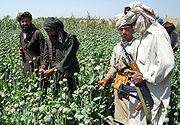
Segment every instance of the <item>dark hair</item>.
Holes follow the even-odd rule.
[[[20,22],[22,19],[27,18],[31,21],[32,21],[32,16],[30,12],[26,11],[24,12],[22,12],[18,13],[17,17],[16,17],[18,22]]]
[[[167,21],[168,22],[166,22],[163,24],[161,25],[166,29],[171,29],[171,31],[175,30],[175,25],[174,24]]]
[[[49,17],[45,20],[44,24],[44,28],[45,30],[49,29],[53,29],[57,31],[59,31],[59,29],[60,29],[64,30],[64,26],[62,22],[63,21],[61,21],[58,19],[53,17]]]

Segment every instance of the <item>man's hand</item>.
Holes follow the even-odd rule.
[[[46,66],[45,65],[41,65],[40,67],[39,65],[39,70],[43,70],[43,72],[46,68]]]
[[[131,70],[130,73],[133,75],[128,75],[128,77],[132,78],[132,79],[134,83],[135,84],[139,84],[143,82],[143,78],[142,80],[143,74],[142,73],[135,71]]]
[[[42,79],[46,79],[50,77],[54,72],[54,71],[56,68],[55,67],[44,71],[44,78]]]
[[[23,52],[22,46],[20,49],[19,47],[18,53],[19,51],[19,56],[22,57],[22,50]]]
[[[42,80],[44,80],[43,76],[44,78],[44,72],[46,68],[46,66],[45,65],[41,65],[40,67],[39,65],[39,73],[38,74],[40,78],[41,76]],[[46,81],[47,81],[47,80],[46,79]]]
[[[102,85],[105,89],[107,82],[108,84],[109,79],[110,78],[106,77],[104,78],[96,83],[95,83],[97,88],[100,88]]]

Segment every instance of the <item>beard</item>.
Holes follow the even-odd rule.
[[[58,35],[56,34],[54,35],[49,35],[49,39],[52,40],[50,41],[54,43],[54,41],[58,41]]]
[[[31,24],[29,25],[25,25],[21,26],[22,30],[23,30],[23,32],[27,33],[31,26]]]
[[[128,39],[128,35],[124,34],[121,36],[123,40],[127,40]]]
[[[56,35],[49,35],[50,40],[51,39],[54,39],[58,36]]]

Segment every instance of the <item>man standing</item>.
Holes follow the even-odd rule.
[[[108,72],[104,78],[96,83],[98,86],[98,87],[102,86],[105,87],[108,82],[112,82],[115,77],[116,77],[116,81],[114,84],[114,96],[115,94],[114,101],[115,108],[114,119],[114,123],[112,123],[116,125],[123,124],[128,125],[129,109],[128,95],[127,95],[123,93],[118,94],[119,85],[117,84],[122,82],[123,81],[117,79],[125,78],[125,77],[129,70],[129,65],[127,65],[126,61],[126,57],[122,48],[121,43],[124,45],[127,50],[127,52],[133,56],[133,58],[136,58],[136,53],[137,47],[139,44],[139,40],[136,40],[133,36],[134,31],[133,29],[133,25],[126,23],[127,22],[122,23],[121,17],[117,17],[119,18],[116,24],[118,30],[123,40],[114,47],[110,62],[111,66]]]
[[[63,79],[63,77],[67,77],[67,81],[70,92],[71,94],[74,91],[76,86],[74,85],[78,83],[77,78],[74,77],[74,73],[76,72],[78,73],[80,69],[79,70],[79,65],[78,61],[76,57],[76,53],[78,49],[79,45],[79,43],[75,35],[71,35],[64,31],[64,27],[63,23],[59,20],[53,17],[49,17],[45,20],[44,24],[44,28],[48,34],[48,37],[45,43],[44,53],[43,60],[41,68],[42,69],[44,70],[44,79],[48,80],[47,79],[54,74],[56,68],[57,71],[55,75],[57,76],[57,82]],[[49,67],[51,68],[47,69],[49,65]]]
[[[134,24],[134,30],[140,34],[141,36],[140,44],[137,51],[137,57],[136,61],[141,73],[136,71],[129,71],[133,74],[128,76],[133,80],[135,85],[142,84],[146,84],[149,90],[151,95],[154,102],[153,106],[150,112],[150,118],[151,124],[156,125],[162,125],[165,119],[166,114],[170,99],[171,81],[172,76],[175,65],[173,53],[170,42],[170,38],[165,29],[157,21],[158,16],[154,10],[147,6],[143,5],[138,2],[133,2],[125,7],[126,13],[125,11],[124,21],[130,24]],[[146,125],[146,117],[143,109],[136,111],[135,106],[140,102],[131,97],[130,98],[130,103],[129,107],[130,109],[129,120],[129,124],[138,125]]]
[[[40,30],[35,27],[36,26],[32,24],[32,15],[28,12],[21,12],[23,13],[18,13],[17,17],[17,21],[18,21],[22,29],[21,33],[20,34],[20,40],[19,51],[18,51],[20,56],[22,57],[23,69],[23,74],[26,76],[30,76],[34,70],[34,68],[36,68],[38,69],[42,60],[42,56],[44,47],[44,39],[43,35]]]
[[[170,37],[171,41],[171,45],[174,52],[178,49],[178,35],[175,31],[175,25],[174,24],[167,21],[168,22],[166,22],[163,24],[162,24],[168,33]]]

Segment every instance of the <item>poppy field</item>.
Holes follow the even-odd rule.
[[[30,77],[26,78],[23,76],[21,59],[18,54],[19,42],[19,35],[21,30],[17,21],[7,16],[0,20],[0,124],[5,125],[17,124],[18,125],[76,125],[106,125],[111,124],[114,112],[113,95],[113,83],[107,85],[105,89],[101,88],[99,90],[95,87],[95,83],[103,78],[107,72],[109,67],[110,59],[114,47],[121,39],[119,33],[115,31],[115,23],[113,20],[109,21],[101,19],[92,19],[89,15],[86,20],[78,19],[73,17],[69,18],[59,18],[64,23],[65,29],[68,33],[75,34],[80,43],[79,49],[77,53],[77,57],[80,65],[80,73],[75,73],[74,76],[77,76],[79,81],[79,86],[77,86],[77,90],[70,96],[68,96],[67,78],[65,78],[59,82],[60,88],[59,92],[55,94],[55,81],[53,75],[49,81],[50,86],[47,90],[47,95],[43,94],[45,90],[41,87],[44,83],[36,74],[37,68],[35,71]],[[180,47],[175,53],[176,65],[172,81],[172,85],[170,106],[168,108],[168,115],[165,121],[165,124],[176,125],[180,124],[179,114],[180,106],[180,79],[179,75],[180,69]],[[33,23],[42,31],[46,39],[47,36],[43,28],[44,18],[33,19]],[[179,34],[180,32],[180,25],[176,29]],[[30,83],[29,87],[26,86]]]

